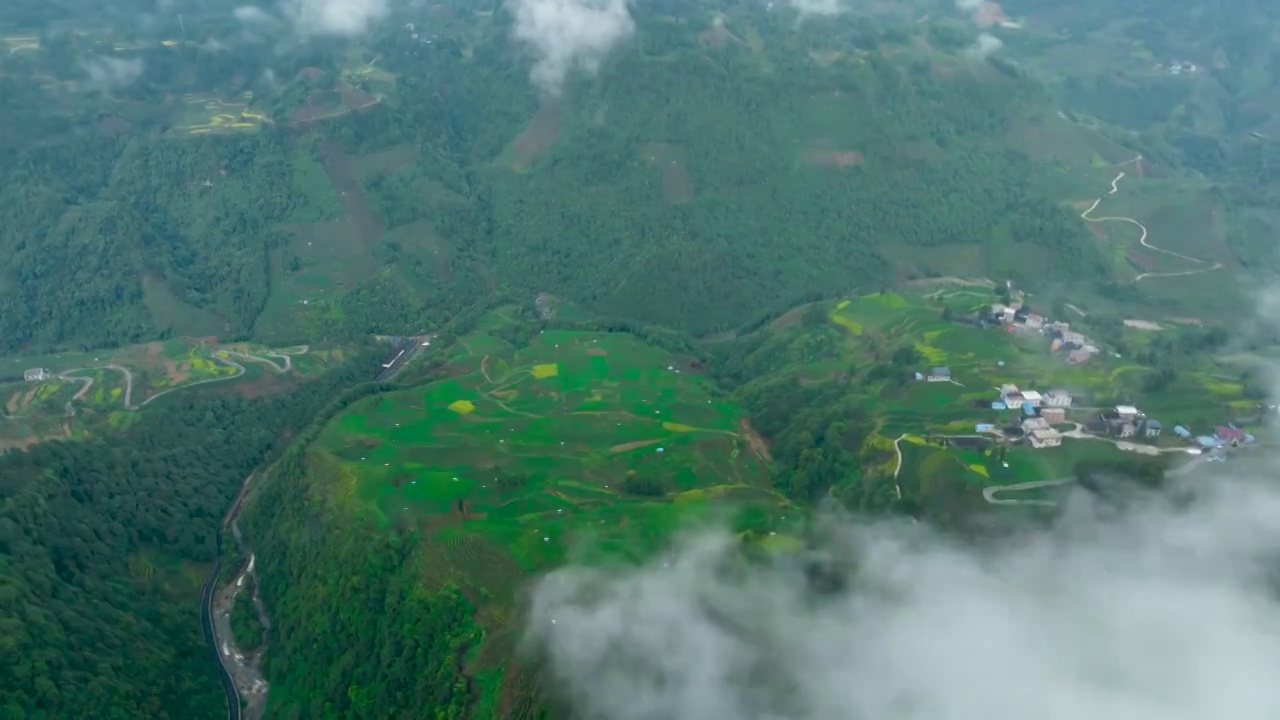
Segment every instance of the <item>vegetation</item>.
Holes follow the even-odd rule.
[[[256,557],[259,587],[241,590],[230,617],[241,650],[265,644],[272,718],[550,717],[537,672],[517,655],[522,589],[535,574],[564,562],[623,563],[651,556],[680,529],[706,520],[728,523],[752,549],[788,550],[803,542],[810,505],[829,499],[859,513],[901,513],[955,530],[1022,510],[993,505],[983,490],[1051,478],[1108,493],[1116,476],[1158,486],[1179,447],[1169,437],[1144,442],[1154,456],[1078,436],[1045,451],[981,437],[977,424],[1011,425],[1016,413],[991,408],[1000,384],[1075,392],[1072,426],[1118,403],[1135,403],[1167,425],[1263,424],[1264,384],[1246,368],[1280,341],[1261,331],[1244,344],[1194,318],[1235,317],[1250,280],[1274,270],[1275,181],[1270,114],[1273,10],[1260,6],[1151,10],[1147,2],[1022,3],[1030,21],[989,58],[973,53],[978,27],[913,9],[806,24],[752,5],[635,6],[636,36],[552,97],[532,89],[506,13],[433,6],[429,24],[407,9],[359,41],[280,38],[214,5],[159,19],[145,3],[114,3],[152,18],[145,30],[68,0],[0,7],[0,354],[4,354],[0,492],[0,717],[219,717],[218,683],[195,626],[200,585],[213,566],[222,516],[249,472],[263,472],[240,523]],[[1051,355],[1045,337],[984,326],[977,313],[1016,289],[1041,311],[1088,334],[1105,352],[1078,366]],[[417,353],[392,382],[369,335],[414,336]],[[1166,58],[1191,58],[1204,70],[1181,77],[1153,69]],[[258,590],[273,620],[265,633],[249,593]],[[1025,499],[1050,500],[1060,489],[1013,487]],[[245,560],[236,549],[222,558],[225,583]],[[937,365],[950,367],[951,383],[915,379]],[[19,382],[27,367],[50,368],[54,379]]]
[[[497,338],[507,323],[497,314],[484,328],[455,345],[442,378],[426,385],[359,400],[324,425],[310,445],[294,447],[248,510],[246,526],[257,544],[263,595],[271,608],[274,634],[268,668],[273,681],[272,709],[279,717],[387,717],[430,706],[442,717],[461,717],[471,707],[482,716],[530,717],[536,683],[512,658],[511,620],[518,614],[518,590],[527,576],[583,551],[600,561],[645,556],[663,545],[675,528],[719,505],[732,514],[739,530],[758,534],[791,506],[768,486],[767,452],[737,408],[690,368],[688,359],[670,355],[625,334],[547,330],[519,349]],[[421,639],[410,645],[393,640],[405,636]]]
[[[243,479],[308,421],[335,390],[367,371],[367,363],[329,374],[288,394],[252,399],[194,391],[177,397],[157,413],[146,412],[112,438],[50,443],[0,456],[0,605],[5,619],[0,625],[0,646],[6,671],[0,678],[0,712],[6,718],[105,717],[207,717],[222,701],[199,627],[199,590],[216,554],[215,538],[222,516]]]

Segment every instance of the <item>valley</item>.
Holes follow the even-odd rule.
[[[1155,48],[1194,42],[1112,25],[1092,0],[1068,8],[1033,0],[973,8],[910,3],[828,15],[789,3],[599,6],[582,17],[601,34],[585,46],[540,43],[522,2],[483,10],[451,2],[388,8],[386,16],[305,18],[360,27],[321,32],[282,7],[205,7],[96,26],[102,7],[56,23],[0,8],[0,194],[0,561],[1,647],[0,716],[222,717],[275,718],[548,718],[573,716],[543,649],[531,650],[531,595],[550,573],[661,576],[687,536],[719,529],[729,540],[725,575],[752,579],[791,566],[806,611],[843,595],[861,563],[825,557],[833,518],[926,528],[949,540],[998,543],[1063,522],[1068,498],[1132,480],[1155,492],[1244,467],[1274,442],[1270,370],[1280,339],[1267,321],[1275,220],[1266,122],[1225,98],[1265,98],[1255,56],[1222,63],[1195,56],[1197,71],[1155,71]]]

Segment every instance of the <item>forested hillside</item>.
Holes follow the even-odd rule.
[[[286,395],[249,401],[237,395],[186,393],[142,415],[138,422],[116,436],[83,442],[54,442],[0,456],[0,667],[0,713],[6,718],[198,718],[219,716],[223,702],[217,676],[200,631],[200,589],[217,556],[216,537],[223,516],[245,477],[315,416],[342,387],[366,376],[371,359],[361,358],[349,368],[333,372]]]
[[[362,51],[319,50],[284,60],[285,84],[273,91],[203,47],[133,45],[127,60],[147,69],[136,81],[74,111],[97,125],[59,134],[56,122],[37,133],[49,142],[8,146],[0,246],[11,259],[0,293],[7,348],[97,346],[184,333],[302,342],[306,335],[421,331],[493,289],[561,294],[602,315],[645,321],[699,334],[726,330],[800,300],[922,276],[953,273],[1095,281],[1108,276],[1100,252],[1074,214],[1039,189],[1047,168],[1006,141],[1018,126],[1049,115],[1048,98],[1033,84],[965,53],[966,34],[846,21],[832,28],[790,27],[765,13],[720,14],[691,9],[677,18],[652,11],[638,13],[640,42],[620,46],[595,78],[575,78],[558,98],[532,90],[505,14],[440,18],[429,46],[402,28],[386,29]],[[77,47],[49,42],[10,61],[29,78],[58,73]],[[209,87],[208,67],[220,67],[234,78]],[[209,121],[194,122],[197,107],[213,108]],[[27,91],[56,94],[48,83]]]
[[[85,366],[111,375],[89,437],[0,454],[0,713],[5,718],[223,716],[216,670],[198,630],[199,589],[219,559],[219,524],[242,482],[254,471],[239,550],[250,551],[271,623],[241,595],[234,623],[263,649],[271,718],[558,718],[538,659],[520,653],[525,594],[531,579],[570,560],[635,562],[708,517],[731,528],[743,564],[797,555],[812,538],[812,507],[827,500],[859,514],[907,516],[957,533],[1054,515],[1042,498],[1031,513],[1003,513],[985,490],[1050,479],[1066,484],[1085,467],[1133,470],[1154,483],[1183,447],[1141,437],[1154,454],[1137,456],[1100,437],[1053,453],[990,434],[999,421],[991,388],[1069,385],[1095,404],[1080,403],[1067,431],[1074,441],[1102,407],[1141,400],[1171,426],[1180,420],[1207,428],[1262,416],[1258,377],[1205,356],[1227,350],[1222,328],[1201,329],[1201,316],[1226,306],[1237,321],[1242,269],[1267,269],[1272,163],[1261,80],[1221,68],[1231,101],[1210,92],[1064,62],[1050,20],[996,30],[962,17],[955,7],[801,17],[791,3],[622,3],[626,25],[576,58],[558,57],[517,25],[518,8],[488,2],[403,6],[325,34],[298,18],[304,6],[127,3],[128,16],[97,3],[0,7],[0,354],[11,369],[4,423],[34,405],[68,428],[90,376],[67,376],[83,350]],[[1060,24],[1094,43],[1102,6],[1023,2],[1030,18],[1071,17]],[[1098,343],[1091,365],[1056,357],[1042,328],[1065,320]],[[989,321],[992,303],[1034,302],[1042,332]],[[1259,34],[1213,26],[1224,42],[1240,33],[1252,69],[1266,52]],[[1177,48],[1200,14],[1161,36],[1160,53]],[[124,356],[147,358],[137,404]],[[175,354],[163,342],[119,354],[96,349],[180,336]],[[946,364],[946,382],[925,382],[923,371]]]

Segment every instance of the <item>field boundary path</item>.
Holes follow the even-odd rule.
[[[1090,217],[1092,213],[1105,198],[1118,192],[1118,182],[1127,175],[1122,169],[1111,182],[1110,190],[1104,195],[1097,198],[1090,207],[1081,213],[1080,217],[1087,222],[1098,223],[1111,221],[1130,223],[1140,230],[1139,244],[1145,248],[1204,266],[1193,270],[1177,272],[1143,272],[1134,279],[1135,284],[1146,278],[1159,277],[1177,277],[1198,274],[1223,268],[1222,263],[1197,258],[1153,245],[1148,239],[1149,233],[1145,225],[1134,218],[1123,216]],[[1142,160],[1140,155],[1118,166],[1121,166]]]

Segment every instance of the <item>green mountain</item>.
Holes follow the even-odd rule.
[[[44,433],[3,436],[0,460],[0,717],[222,717],[215,666],[198,632],[200,608],[229,612],[230,635],[269,684],[268,718],[571,717],[520,642],[528,582],[565,561],[607,566],[649,559],[688,526],[727,523],[741,541],[741,571],[806,548],[813,505],[827,500],[859,514],[906,516],[960,534],[1053,518],[1054,489],[1020,487],[1044,479],[1065,486],[1102,466],[1156,482],[1186,456],[1177,436],[1085,437],[1082,428],[1118,403],[1138,403],[1154,418],[1203,430],[1229,420],[1265,432],[1262,383],[1247,365],[1270,351],[1263,337],[1243,349],[1227,344],[1242,299],[1270,269],[1262,241],[1272,227],[1265,122],[1244,110],[1268,97],[1261,42],[1187,91],[1136,70],[1152,57],[1121,56],[1104,6],[1010,2],[1006,10],[1022,27],[983,27],[946,6],[811,19],[770,5],[640,3],[608,49],[538,45],[505,7],[446,2],[397,14],[359,38],[311,38],[211,2],[174,17],[126,22],[64,1],[38,19],[33,3],[5,8],[0,49],[0,336],[10,366],[3,422],[41,411]],[[978,426],[1014,426],[1018,412],[991,406],[1004,384],[1073,391],[1081,400],[1056,423],[1070,440],[1041,450]],[[992,305],[1017,299],[1097,344],[1087,364],[1067,363],[1045,334],[986,323]],[[1197,52],[1192,14],[1151,43],[1162,54]],[[127,363],[138,362],[139,403],[185,385],[162,403],[131,405]],[[1066,62],[1111,46],[1115,66]],[[993,492],[1032,496],[1033,510],[995,503]],[[232,392],[232,356],[257,369]],[[18,381],[25,367],[53,368],[51,378]],[[227,383],[186,391],[217,371]],[[210,603],[200,596],[206,580],[223,591]],[[284,378],[294,361],[317,370]],[[1148,10],[1124,1],[1121,19]],[[945,365],[944,381],[916,378]]]

